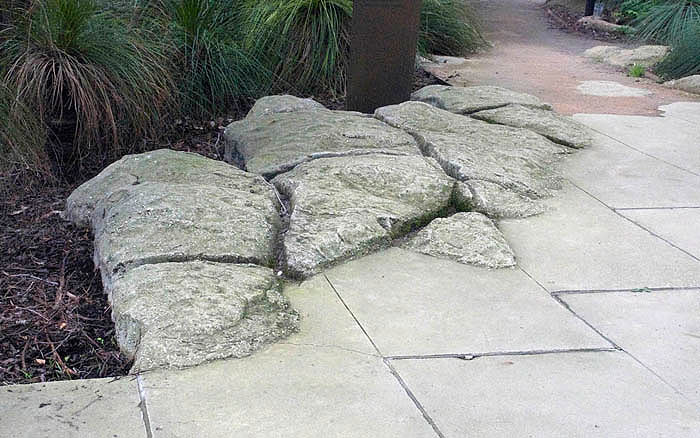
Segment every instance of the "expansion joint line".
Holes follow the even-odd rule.
[[[150,418],[147,406],[147,401],[146,392],[141,375],[137,373],[136,378],[140,401],[138,405],[141,411],[146,433],[146,438],[153,438],[152,428],[151,427]]]

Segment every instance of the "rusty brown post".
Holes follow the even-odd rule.
[[[379,107],[409,100],[414,77],[416,50],[420,17],[421,0],[354,0],[350,48],[351,52],[347,88],[347,109],[366,113],[370,113]]]

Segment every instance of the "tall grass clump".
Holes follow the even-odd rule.
[[[241,21],[246,34],[246,44],[257,57],[268,65],[275,75],[278,87],[301,93],[324,91],[334,95],[344,94],[349,54],[349,35],[352,12],[352,0],[244,0]]]
[[[419,39],[419,52],[424,55],[431,54],[441,55],[460,56],[471,53],[487,45],[482,35],[478,21],[467,3],[463,0],[423,0],[421,12],[421,21]]]
[[[688,29],[685,32],[674,46],[672,50],[660,63],[655,66],[655,72],[663,77],[667,79],[675,79],[687,76],[700,74],[700,21],[695,26]]]
[[[652,5],[636,20],[633,23],[637,30],[637,38],[644,40],[656,41],[662,43],[674,45],[677,42],[692,28],[696,27],[700,21],[700,0],[667,0],[663,1],[653,1]]]
[[[111,14],[99,10],[93,0],[36,0],[28,8],[16,13],[0,36],[0,64],[5,66],[4,81],[17,91],[18,100],[24,102],[38,117],[41,123],[48,127],[53,147],[50,151],[59,171],[65,176],[82,172],[86,166],[99,164],[120,157],[136,139],[149,136],[155,132],[162,110],[168,101],[171,84],[164,54],[157,46],[144,43],[143,36],[131,30]]]
[[[246,99],[259,97],[270,89],[271,76],[269,69],[241,45],[243,33],[239,24],[240,0],[161,0],[160,9],[165,29],[171,39],[173,68],[177,79],[182,112],[186,115],[197,117],[204,117],[223,112]]]

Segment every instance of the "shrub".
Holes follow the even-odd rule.
[[[672,50],[660,63],[655,66],[655,70],[658,74],[667,79],[675,79],[691,75],[700,74],[700,21],[696,26],[687,29],[675,45]]]
[[[165,29],[169,34],[174,51],[172,55],[183,112],[187,115],[201,117],[223,112],[245,99],[258,97],[270,89],[271,76],[269,70],[241,45],[242,31],[239,25],[240,2],[233,0],[162,0],[160,9]]]
[[[654,4],[639,18],[632,23],[637,27],[637,38],[644,40],[651,40],[674,45],[690,28],[697,26],[700,21],[700,0],[666,0]]]
[[[481,33],[477,20],[466,2],[462,0],[424,0],[421,11],[421,20],[419,44],[419,52],[425,55],[429,54],[459,56],[476,51],[487,44]]]
[[[41,0],[13,18],[9,26],[0,37],[0,61],[7,67],[4,76],[6,82],[16,89],[19,99],[27,104],[52,133],[54,156],[61,170],[71,173],[82,170],[86,164],[98,164],[119,157],[133,140],[147,136],[154,132],[162,109],[168,100],[171,84],[163,53],[155,46],[144,44],[138,34],[128,30],[124,23],[105,12],[100,12],[93,0]]]

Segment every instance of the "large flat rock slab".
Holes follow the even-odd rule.
[[[186,184],[244,191],[261,194],[268,192],[269,188],[259,176],[244,172],[224,162],[209,159],[198,154],[162,149],[140,154],[128,155],[104,169],[99,175],[83,184],[70,195],[66,202],[66,207],[63,213],[64,217],[79,225],[88,226],[96,204],[117,191],[147,182]]]
[[[399,237],[445,213],[450,205],[454,183],[432,159],[419,156],[368,155],[313,160],[277,177],[271,182],[289,199],[291,210],[288,229],[284,238],[288,274],[297,277],[305,277],[339,261],[366,254],[388,245],[392,239]]]
[[[247,115],[248,118],[266,116],[272,114],[292,112],[308,110],[321,110],[326,109],[323,105],[309,98],[300,98],[289,95],[275,95],[271,96],[266,96],[258,99],[249,111]]]
[[[475,212],[468,213],[458,213],[448,218],[437,218],[411,238],[402,246],[407,249],[431,256],[452,260],[462,263],[490,268],[499,268],[515,266],[515,256],[502,234],[491,220],[482,214]]]
[[[0,387],[0,409],[2,420],[0,424],[0,436],[18,438],[83,438],[87,437],[104,438],[126,438],[147,436],[140,406],[139,391],[134,377],[117,379],[111,378],[6,386]]]
[[[543,102],[536,97],[528,94],[516,92],[508,89],[496,86],[480,86],[460,87],[441,85],[429,85],[413,93],[410,99],[428,103],[442,109],[459,114],[469,114],[474,112],[496,108],[512,104],[519,104],[532,107],[552,110],[551,105]]]
[[[556,174],[554,165],[561,155],[568,154],[569,148],[558,145],[535,133],[525,129],[496,125],[451,114],[447,111],[417,102],[407,102],[402,104],[381,108],[376,111],[376,116],[390,124],[410,132],[417,140],[424,153],[438,161],[447,174],[460,181],[477,180],[489,182],[500,186],[509,191],[534,199],[549,196],[552,189],[559,188],[559,180]],[[444,119],[443,123],[432,123],[437,119]]]
[[[279,340],[296,331],[297,316],[281,293],[281,284],[271,269],[253,265],[239,265],[204,262],[187,262],[183,263],[163,263],[139,266],[113,280],[107,291],[110,296],[117,340],[122,351],[135,360],[131,373],[158,368],[187,367],[222,358],[247,356],[265,344]]]
[[[378,120],[354,113],[315,108],[301,110],[278,112],[269,112],[263,116],[249,116],[228,126],[224,134],[228,142],[228,147],[236,150],[241,156],[248,171],[270,177],[289,170],[298,164],[319,158],[369,154],[412,155],[421,154],[411,136]]]
[[[458,183],[455,194],[457,201],[463,205],[463,209],[482,213],[493,219],[512,218],[522,218],[540,214],[545,210],[543,205],[538,200],[508,189],[496,183],[478,180],[469,180]]]
[[[274,266],[276,260],[275,251],[276,238],[279,226],[279,216],[272,193],[272,188],[268,186],[265,195],[237,190],[229,190],[208,186],[177,184],[145,183],[117,192],[99,204],[93,216],[93,226],[95,233],[95,263],[107,275],[143,264],[197,260],[239,263],[254,263],[266,266]]]
[[[644,438],[670,438],[695,436],[700,428],[700,413],[698,409],[624,352],[577,353],[482,357],[468,361],[456,359],[429,359],[392,361],[393,365],[446,437],[451,438],[470,436],[497,438],[508,436],[553,438],[557,437]]]
[[[643,45],[633,49],[627,49],[615,46],[597,46],[589,49],[584,52],[583,56],[601,62],[617,67],[624,68],[635,65],[641,65],[645,67],[651,67],[663,59],[665,55],[669,52],[670,47],[661,45]]]
[[[630,87],[613,81],[607,81],[595,80],[593,81],[581,81],[577,87],[578,92],[584,95],[607,97],[644,97],[652,94],[652,92],[643,88]]]
[[[629,289],[644,287],[697,287],[700,283],[700,262],[627,220],[580,189],[567,185],[557,196],[544,201],[549,209],[546,213],[523,220],[508,219],[499,222],[499,226],[518,258],[518,265],[550,291]]]
[[[592,142],[591,134],[585,126],[568,117],[557,114],[552,111],[512,104],[499,108],[478,112],[471,115],[473,117],[487,122],[528,129],[542,135],[555,142],[566,146],[578,149],[590,146]]]
[[[618,345],[650,368],[667,382],[693,402],[700,412],[700,374],[697,367],[700,359],[700,289],[645,292],[628,292],[581,294],[566,294],[560,296],[574,311]]]
[[[397,248],[392,248],[334,268],[326,272],[326,276],[383,355],[388,356],[400,356],[446,354],[477,354],[486,352],[589,348],[610,348],[610,344],[559,304],[534,281],[518,269],[484,269],[432,257]]]

